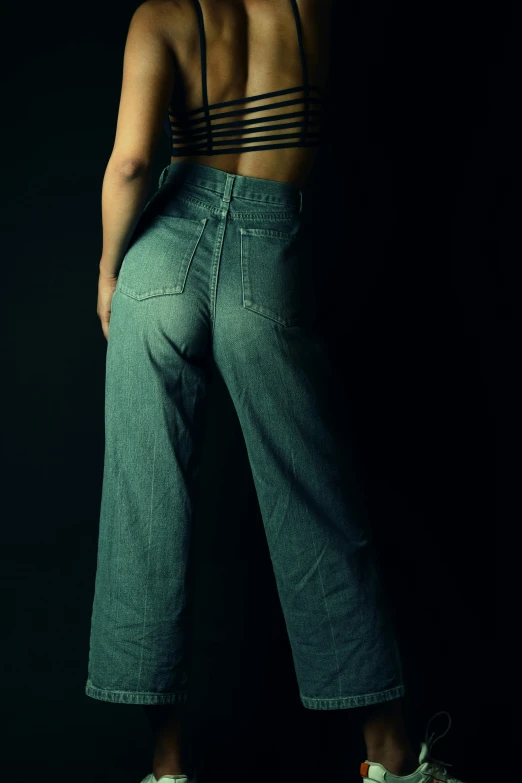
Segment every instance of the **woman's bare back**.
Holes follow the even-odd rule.
[[[303,85],[303,74],[295,19],[290,0],[200,0],[204,23],[206,46],[208,100],[210,104],[247,97]],[[305,185],[317,155],[318,147],[293,147],[270,150],[248,151],[212,155],[202,154],[171,157],[171,161],[187,160],[211,166],[230,173],[292,183],[301,187]],[[197,12],[194,0],[165,0],[161,7],[162,25],[173,52],[176,65],[176,79],[182,82],[183,105],[188,112],[203,107],[200,42]],[[302,27],[303,43],[309,82],[324,88],[328,80],[331,12],[333,0],[297,0]],[[254,119],[257,113],[249,113],[245,118]],[[248,138],[251,143],[256,134],[248,133]],[[271,132],[261,131],[257,135],[268,136]],[[239,114],[233,118],[240,121],[244,115]],[[301,102],[294,110],[304,109]]]

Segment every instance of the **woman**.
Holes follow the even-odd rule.
[[[227,385],[243,431],[292,650],[302,703],[306,708],[336,710],[340,720],[348,713],[359,716],[370,760],[361,764],[361,775],[377,781],[417,771],[410,781],[450,780],[423,747],[418,760],[405,732],[401,709],[404,685],[395,634],[383,605],[360,488],[338,425],[344,402],[314,324],[314,292],[322,260],[307,255],[306,230],[311,220],[307,186],[327,126],[329,53],[333,0],[146,0],[133,14],[125,49],[122,91],[114,147],[105,175],[102,194],[103,240],[97,311],[107,340],[105,454],[97,568],[86,695],[106,701],[144,705],[156,735],[153,771],[145,781],[188,780],[178,740],[187,692],[187,560],[195,505],[210,356]],[[153,196],[142,210],[153,155],[165,121],[172,155]]]

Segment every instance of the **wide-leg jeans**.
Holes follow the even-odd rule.
[[[356,460],[347,428],[341,425],[345,401],[328,355],[315,327],[316,293],[325,266],[319,254],[309,253],[307,191],[292,184],[237,175],[188,161],[176,161],[164,168],[157,189],[143,210],[125,256],[113,297],[106,360],[104,468],[86,694],[96,699],[129,704],[173,704],[187,701],[188,673],[187,563],[196,501],[211,357],[229,391],[244,437],[289,640],[302,704],[313,710],[349,708],[392,700],[404,695],[403,671],[394,626],[385,605]],[[333,306],[342,306],[343,293],[332,279],[325,288]],[[342,230],[342,226],[324,225],[323,231]]]

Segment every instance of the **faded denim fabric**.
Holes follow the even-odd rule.
[[[302,705],[310,709],[350,708],[391,700],[404,695],[403,673],[393,622],[385,606],[357,466],[347,432],[341,424],[345,402],[322,341],[315,328],[317,287],[323,272],[322,259],[307,252],[307,191],[291,184],[231,174],[189,161],[175,161],[163,169],[156,192],[145,206],[124,259],[113,299],[106,360],[105,449],[96,577],[91,626],[86,695],[99,700],[133,704],[174,704],[187,700],[187,562],[196,497],[211,358],[229,391],[243,432],[292,653]],[[335,306],[342,306],[342,293],[332,280],[326,288]],[[326,224],[323,231],[340,229]]]

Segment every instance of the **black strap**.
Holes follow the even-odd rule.
[[[309,109],[309,88],[308,75],[303,40],[301,20],[297,3],[297,0],[291,0],[295,18],[299,43],[303,75],[303,79],[305,94],[304,122],[301,137],[301,139],[304,143],[307,133]]]
[[[206,121],[207,143],[207,154],[211,155],[213,145],[208,98],[207,83],[206,42],[204,28],[204,18],[199,0],[194,0],[198,17],[200,40],[202,83],[203,107]],[[309,86],[308,75],[304,47],[301,20],[297,3],[297,0],[291,0],[297,31],[303,75],[304,95],[304,120],[301,135],[301,141],[305,142],[307,137],[310,105],[309,94]]]
[[[212,133],[209,110],[207,87],[206,47],[206,42],[205,38],[203,14],[199,0],[194,0],[196,4],[196,8],[198,16],[198,20],[200,37],[201,66],[202,78],[203,108],[204,108],[207,130],[207,154],[212,154]]]

